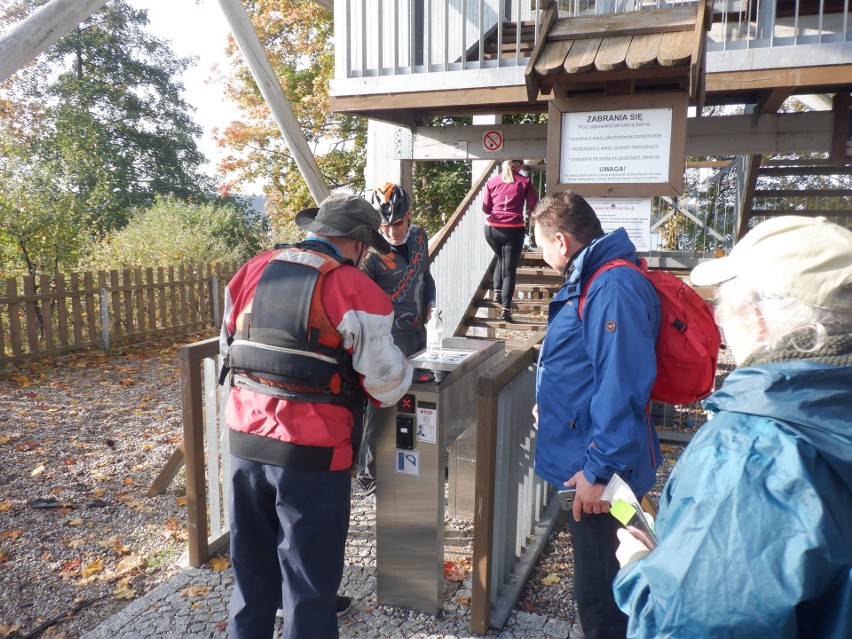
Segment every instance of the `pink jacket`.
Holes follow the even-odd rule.
[[[524,227],[524,204],[526,204],[526,212],[528,216],[535,207],[538,201],[538,196],[530,179],[513,170],[514,183],[504,183],[501,176],[497,175],[487,181],[483,203],[483,211],[487,216],[487,224],[497,227]]]

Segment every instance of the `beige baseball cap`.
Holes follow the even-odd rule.
[[[757,290],[793,299],[821,309],[852,311],[852,230],[830,222],[825,217],[779,216],[760,223],[751,230],[738,242],[727,256],[699,264],[690,274],[691,282],[697,286],[715,285],[737,277],[742,278]]]

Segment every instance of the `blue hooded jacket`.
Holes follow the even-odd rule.
[[[538,361],[536,388],[539,422],[535,461],[537,475],[561,489],[564,482],[582,469],[587,480],[606,482],[616,471],[639,496],[652,487],[661,457],[656,431],[650,422],[646,407],[656,374],[655,342],[659,327],[659,301],[652,285],[640,272],[628,267],[613,268],[597,276],[588,290],[582,320],[578,317],[577,304],[584,284],[596,270],[610,260],[622,258],[636,263],[635,247],[621,227],[593,241],[577,255],[565,284],[550,303],[547,332]]]
[[[835,366],[804,360],[760,364],[733,371],[720,390],[704,402],[714,417],[700,429],[678,462],[664,490],[656,529],[659,545],[649,556],[620,570],[614,584],[617,605],[630,616],[628,637],[693,639],[710,638],[847,639],[852,636],[852,366]]]

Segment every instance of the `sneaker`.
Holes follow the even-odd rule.
[[[336,600],[336,611],[337,617],[341,617],[347,613],[350,609],[352,604],[352,598],[345,596],[337,595]]]
[[[511,322],[513,321],[511,313],[509,309],[503,308],[500,312],[500,319],[506,322],[512,323]]]

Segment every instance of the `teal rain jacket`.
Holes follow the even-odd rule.
[[[659,301],[652,285],[642,273],[629,267],[614,268],[600,274],[589,287],[582,321],[578,316],[576,305],[583,286],[596,269],[613,259],[622,258],[636,263],[635,248],[623,227],[596,239],[578,255],[564,285],[549,305],[548,327],[538,362],[536,388],[539,422],[535,464],[538,475],[558,488],[581,469],[589,482],[607,482],[616,471],[639,496],[653,486],[661,455],[656,432],[645,409],[656,374],[655,343],[659,328]]]
[[[701,428],[678,462],[662,495],[657,530],[660,545],[646,558],[621,569],[614,583],[616,602],[629,617],[629,638],[849,639],[852,633],[852,369],[807,361],[789,361],[736,369],[704,405],[716,416]]]

